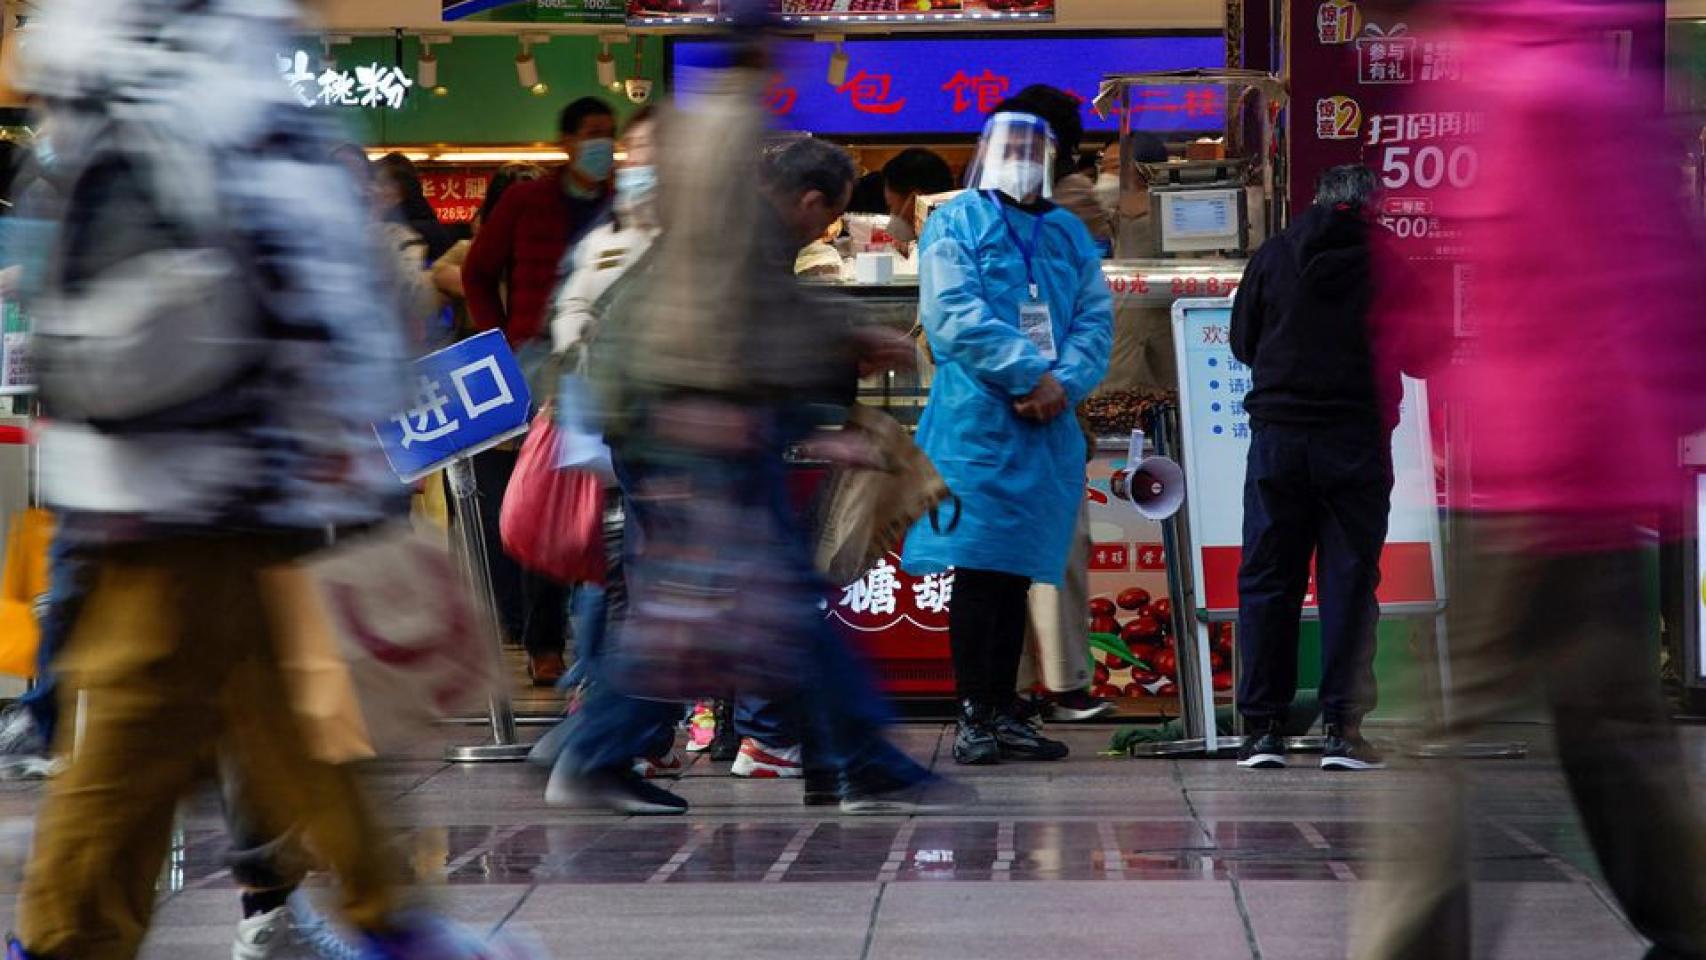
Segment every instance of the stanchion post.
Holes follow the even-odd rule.
[[[491,651],[499,668],[496,682],[492,686],[489,703],[491,741],[481,745],[449,747],[446,752],[447,761],[463,763],[520,761],[526,758],[530,747],[518,742],[517,726],[503,665],[502,630],[491,578],[478,487],[470,457],[459,457],[445,468],[456,505],[454,523],[459,532],[458,545],[464,572],[476,603],[484,614],[479,620],[484,626]]]

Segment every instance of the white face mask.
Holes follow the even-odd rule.
[[[1036,199],[1042,195],[1044,175],[1044,167],[1041,163],[1029,161],[1009,161],[994,173],[994,188],[1014,200],[1022,202]]]

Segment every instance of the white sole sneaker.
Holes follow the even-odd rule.
[[[778,748],[765,747],[748,738],[743,743],[730,771],[734,777],[746,779],[798,779],[804,776],[800,747]]]
[[[1053,714],[1054,720],[1068,722],[1086,722],[1107,716],[1115,712],[1115,707],[1112,703],[1104,702],[1097,706],[1086,710],[1078,710],[1062,707],[1057,704],[1054,708]]]
[[[1283,769],[1288,765],[1285,755],[1270,753],[1260,753],[1236,762],[1239,767],[1247,769]]]

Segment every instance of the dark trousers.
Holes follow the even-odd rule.
[[[1386,535],[1393,482],[1389,433],[1377,428],[1315,427],[1263,424],[1253,428],[1245,487],[1243,556],[1239,577],[1240,604],[1239,635],[1242,670],[1237,696],[1240,713],[1252,724],[1283,722],[1297,689],[1299,627],[1313,557],[1315,563],[1317,604],[1322,631],[1321,703],[1324,722],[1355,726],[1374,705],[1376,692],[1373,672],[1378,606],[1379,562]]]
[[[949,613],[950,645],[959,699],[994,710],[1007,710],[1014,700],[1020,663],[1023,657],[1029,617],[1028,597],[1031,584],[1030,578],[996,571],[960,568],[954,572],[954,594]]]
[[[49,587],[47,603],[41,616],[36,675],[33,686],[19,701],[30,713],[43,742],[51,746],[56,738],[59,717],[57,671],[53,663],[66,646],[78,612],[88,591],[88,565],[64,534],[56,534],[49,553]]]
[[[1434,720],[1422,739],[1451,747],[1474,741],[1537,686],[1554,723],[1559,762],[1607,888],[1638,932],[1654,944],[1649,960],[1706,959],[1706,886],[1699,866],[1706,861],[1706,841],[1686,759],[1668,719],[1650,641],[1654,625],[1641,606],[1645,590],[1640,550],[1584,551],[1556,542],[1572,521],[1543,516],[1495,515],[1458,519],[1451,538],[1454,555],[1446,642],[1451,668],[1445,692],[1450,711]],[[1436,760],[1422,765],[1432,776],[1408,779],[1404,790],[1390,794],[1380,860],[1388,882],[1372,885],[1351,956],[1357,960],[1459,960],[1498,954],[1494,917],[1471,920],[1473,841],[1477,819],[1505,817],[1522,798],[1479,776],[1479,761]],[[1497,809],[1475,808],[1469,798],[1477,798]]]
[[[524,570],[503,551],[499,527],[501,506],[519,455],[514,450],[494,449],[475,456],[473,461],[495,600],[508,639],[522,644],[529,655],[563,654],[566,650],[568,593],[562,585]]]

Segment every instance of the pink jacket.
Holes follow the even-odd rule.
[[[1651,78],[1619,79],[1608,65],[1600,10],[1624,5],[1589,6],[1567,0],[1505,0],[1472,8],[1487,15],[1462,32],[1464,85],[1409,108],[1484,113],[1484,131],[1473,140],[1480,168],[1472,188],[1439,193],[1443,219],[1458,226],[1473,275],[1471,319],[1480,332],[1451,358],[1450,297],[1386,297],[1409,343],[1430,353],[1434,396],[1467,406],[1473,495],[1451,507],[1501,513],[1540,512],[1582,529],[1620,528],[1683,502],[1678,438],[1706,427],[1706,261],[1680,191],[1679,150],[1664,128]]]

